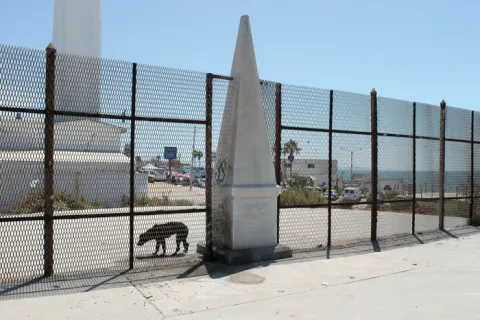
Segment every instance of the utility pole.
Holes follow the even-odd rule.
[[[196,127],[194,127],[193,141],[192,152],[191,162],[190,173],[190,190],[192,190],[192,186],[193,180],[195,176],[194,169],[193,164],[194,166],[194,159],[195,159],[194,155],[195,149]]]
[[[351,155],[350,172],[351,180],[353,180],[353,151],[350,151]]]
[[[360,148],[353,150],[349,150],[345,148],[344,149],[343,147],[339,149],[344,150],[345,150],[350,152],[351,156],[350,163],[350,179],[352,182],[353,178],[353,155],[354,151],[359,151],[363,149],[361,148]]]

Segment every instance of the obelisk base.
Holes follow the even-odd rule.
[[[285,246],[277,244],[277,198],[282,189],[276,185],[242,185],[244,186],[224,187],[225,200],[224,213],[225,221],[223,235],[225,248],[214,248],[213,254],[228,264],[238,264],[288,258],[292,257],[292,253],[291,249]],[[197,250],[199,253],[204,252],[204,245],[199,244]]]
[[[233,250],[225,248],[213,250],[213,258],[221,261],[229,265],[238,265],[264,261],[268,261],[291,258],[292,256],[292,251],[289,247],[279,244],[278,245],[265,247],[237,250]],[[205,253],[205,243],[203,242],[197,244],[197,253],[204,255]]]

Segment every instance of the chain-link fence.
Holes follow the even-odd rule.
[[[212,116],[208,96],[208,74],[124,62],[60,54],[50,46],[46,51],[0,46],[0,117],[1,180],[0,187],[0,279],[3,284],[49,275],[100,274],[133,269],[197,264],[203,258],[197,252],[196,243],[208,241],[207,220],[209,187],[208,183],[211,163]]]
[[[9,285],[17,281],[55,274],[99,274],[132,269],[157,269],[196,263],[209,256],[213,246],[221,247],[224,243],[225,217],[222,207],[221,183],[225,176],[229,129],[221,121],[229,121],[235,99],[235,79],[218,75],[150,66],[127,62],[59,54],[51,47],[46,51],[0,46],[0,283]],[[278,184],[282,186],[277,208],[278,242],[298,251],[320,250],[332,246],[479,223],[480,217],[479,157],[480,153],[480,114],[465,110],[378,97],[375,91],[368,95],[289,85],[261,80],[260,85],[270,150]]]
[[[449,107],[443,102],[436,106],[381,97],[373,90],[369,96],[345,92],[297,87],[283,85],[279,123],[281,134],[277,142],[283,158],[277,166],[278,178],[284,189],[280,197],[279,242],[299,251],[322,249],[326,247],[454,227],[458,227],[479,222],[477,170],[475,166],[475,149],[480,141],[478,115],[471,111]]]

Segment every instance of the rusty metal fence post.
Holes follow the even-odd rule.
[[[371,240],[376,242],[377,236],[377,211],[378,175],[378,152],[377,119],[377,93],[374,87],[371,91],[371,193],[372,197],[371,214]]]
[[[443,99],[440,104],[440,161],[439,194],[439,229],[444,231],[444,215],[445,209],[444,211],[445,181],[445,139],[446,117],[446,103]]]
[[[276,111],[275,134],[275,169],[276,181],[277,185],[281,185],[282,181],[281,174],[281,154],[282,150],[281,145],[281,121],[282,117],[281,115],[282,93],[282,87],[281,83],[276,83],[275,99],[276,105]],[[277,198],[277,244],[279,243],[280,231],[280,194]]]
[[[132,85],[131,108],[131,120],[130,127],[131,125],[130,146],[130,191],[129,214],[129,269],[134,269],[134,217],[135,195],[135,136],[136,114],[136,104],[137,70],[137,64],[133,62],[132,69]]]
[[[207,73],[206,78],[206,155],[205,159],[206,173],[206,190],[205,194],[206,198],[206,245],[204,258],[209,260],[212,256],[213,231],[212,220],[212,149],[212,120],[213,88],[213,78],[211,73]]]
[[[328,186],[329,190],[328,195],[328,220],[327,225],[328,223],[327,230],[327,247],[329,248],[331,247],[332,225],[332,201],[331,197],[332,187],[332,140],[333,132],[332,134],[333,126],[333,94],[334,94],[333,90],[330,90],[329,101],[329,120],[328,143]]]
[[[54,270],[54,224],[53,217],[54,213],[53,206],[54,184],[54,120],[55,98],[55,80],[56,58],[56,48],[51,42],[46,49],[46,74],[45,105],[46,110],[45,119],[45,147],[44,170],[44,276],[48,277],[52,275]]]
[[[413,167],[412,174],[412,191],[413,195],[412,200],[412,234],[415,234],[416,204],[416,104],[414,101],[413,106],[413,119],[412,124],[413,122],[412,134],[413,138],[412,143],[412,169]]]
[[[474,124],[475,112],[471,110],[471,139],[470,143],[471,147],[470,168],[470,198],[469,217],[468,222],[470,226],[472,223],[474,208],[475,185],[474,178],[475,180],[474,173],[474,169],[475,171],[474,164],[474,128],[475,130]]]

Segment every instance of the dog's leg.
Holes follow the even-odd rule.
[[[185,238],[183,241],[184,251],[184,253],[187,253],[188,252],[189,244],[186,240]]]
[[[166,243],[165,239],[161,239],[161,242],[163,251],[162,255],[159,256],[164,257],[166,253]]]
[[[180,239],[176,239],[176,249],[175,253],[172,254],[172,256],[178,255],[177,254],[180,250],[180,245],[181,241]]]
[[[159,250],[160,245],[160,241],[158,240],[156,240],[156,244],[155,251],[152,255],[154,256],[157,255],[157,254]]]

